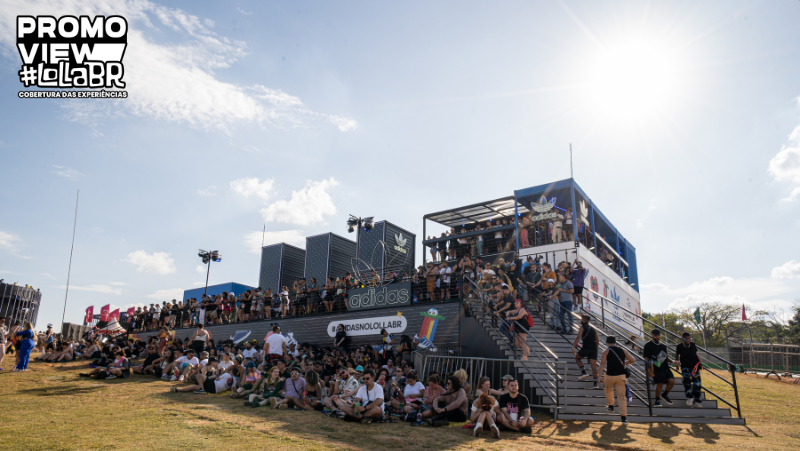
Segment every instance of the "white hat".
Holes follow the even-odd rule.
[[[554,283],[554,280],[552,279],[548,279],[548,283]]]

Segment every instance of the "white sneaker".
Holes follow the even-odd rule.
[[[686,401],[686,405],[691,407],[693,405],[694,401],[694,399],[692,398],[688,398]]]
[[[161,379],[168,379],[170,378],[169,374],[166,374],[162,375]]]
[[[590,374],[586,373],[578,377],[578,380],[583,380],[591,376]]]
[[[117,376],[112,374],[106,377],[107,381],[109,379],[113,379],[117,378]]]
[[[473,434],[474,437],[480,437],[483,431],[483,428],[481,423],[477,423],[474,429]]]
[[[182,375],[177,379],[179,382],[183,382],[184,381],[184,377],[186,376]]]
[[[172,382],[177,381],[177,377],[173,375],[174,376],[171,376],[169,380]]]
[[[500,432],[496,424],[492,424],[491,427],[490,426],[492,432],[493,438],[498,439],[500,438]]]

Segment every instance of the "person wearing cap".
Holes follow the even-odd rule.
[[[616,338],[610,335],[606,339],[607,348],[602,354],[600,366],[605,372],[600,378],[600,383],[604,385],[604,389],[607,403],[605,410],[609,412],[614,412],[614,392],[616,392],[622,423],[627,425],[627,392],[626,388],[627,376],[627,365],[632,365],[635,361],[633,357],[625,350],[616,346]]]
[[[47,325],[46,338],[45,337],[46,351],[50,351],[54,349],[55,335],[53,330],[53,326],[51,323]]]

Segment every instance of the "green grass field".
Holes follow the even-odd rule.
[[[339,421],[315,412],[283,411],[244,407],[242,401],[222,396],[168,393],[169,383],[146,377],[134,375],[128,380],[97,381],[78,377],[78,373],[87,369],[83,362],[57,365],[34,363],[26,373],[0,373],[0,449],[23,450],[98,449],[102,448],[147,450],[154,449],[320,449],[410,450],[469,449],[660,449],[798,449],[800,445],[800,386],[749,376],[739,376],[741,400],[748,426],[689,425],[685,424],[631,424],[624,427],[618,423],[555,422],[539,413],[533,435],[503,433],[501,440],[484,437],[475,440],[468,430],[453,427],[436,429],[410,426],[404,423],[363,425]]]

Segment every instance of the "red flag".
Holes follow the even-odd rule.
[[[93,306],[89,306],[86,310],[85,324],[90,324],[93,318]]]
[[[118,309],[117,309],[110,313],[109,320],[107,321],[111,322],[115,321],[119,321],[120,310]]]
[[[127,315],[130,322],[130,318],[135,314],[135,307],[130,307],[127,311]]]
[[[747,321],[746,313],[745,309],[745,305],[743,303],[742,308],[742,321]]]
[[[106,306],[101,307],[100,321],[109,321],[109,315],[110,305],[106,305]]]

